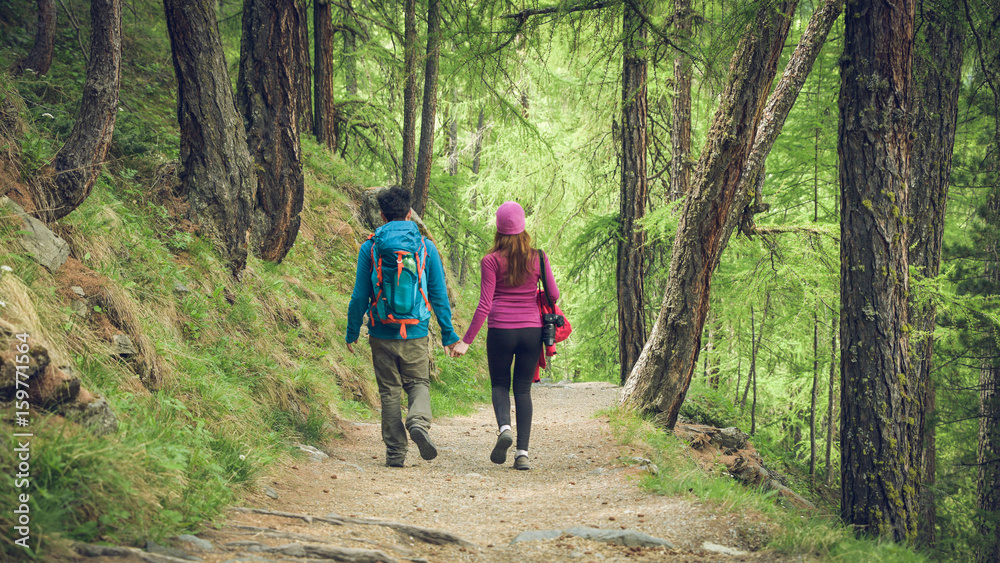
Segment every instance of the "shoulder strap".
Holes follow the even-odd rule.
[[[545,266],[546,260],[545,253],[540,249],[538,249],[539,257],[539,267],[540,279],[543,286],[545,295],[551,309],[553,305],[549,292],[547,285],[546,276],[546,270]]]

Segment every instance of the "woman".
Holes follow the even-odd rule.
[[[496,214],[497,231],[492,249],[481,261],[481,293],[478,307],[462,340],[456,344],[453,353],[457,356],[464,355],[488,317],[487,354],[492,390],[492,400],[500,434],[490,457],[492,463],[503,464],[513,440],[510,422],[510,391],[512,386],[516,411],[517,439],[514,469],[530,470],[528,454],[532,415],[530,390],[542,348],[542,324],[536,296],[536,289],[540,279],[538,251],[530,247],[530,236],[525,230],[525,216],[523,208],[517,202],[507,201],[499,207]],[[547,260],[544,273],[552,301],[556,301],[560,295]]]

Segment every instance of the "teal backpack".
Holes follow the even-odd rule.
[[[427,283],[425,271],[427,251],[425,238],[414,229],[386,229],[391,223],[379,228],[369,238],[373,243],[371,248],[373,300],[369,312],[370,323],[395,324],[399,326],[400,339],[407,339],[407,326],[416,325],[429,319],[431,309],[427,296]]]

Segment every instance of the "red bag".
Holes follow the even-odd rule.
[[[537,291],[536,298],[543,321],[544,326],[546,316],[558,315],[562,320],[562,324],[555,323],[555,331],[554,342],[558,343],[567,339],[572,332],[572,328],[570,323],[556,303],[551,302],[548,295],[547,285],[545,281],[545,255],[543,251],[539,250],[540,279],[544,288]],[[546,358],[556,355],[555,344],[551,345],[544,345],[535,371],[534,382],[540,382],[540,370],[547,366]]]

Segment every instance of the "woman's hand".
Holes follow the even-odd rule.
[[[469,344],[468,344],[463,341],[458,341],[460,342],[455,343],[451,349],[451,356],[456,358],[461,356],[465,354],[469,348]]]

